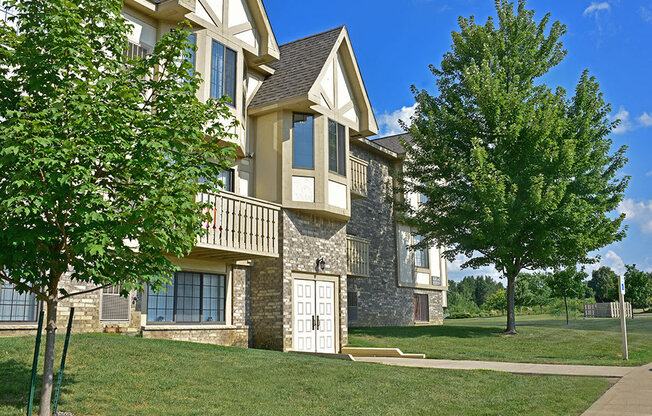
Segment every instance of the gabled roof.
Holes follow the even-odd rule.
[[[344,27],[340,27],[294,41],[280,46],[280,60],[268,65],[275,70],[274,74],[266,78],[250,103],[250,107],[257,107],[308,94],[311,88],[322,70]]]
[[[401,139],[402,140],[408,143],[412,143],[413,139],[408,133],[402,133],[404,134],[399,134],[375,139],[371,141],[377,144],[390,150],[400,155],[406,154],[406,150],[401,143]]]

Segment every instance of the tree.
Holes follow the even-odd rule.
[[[484,309],[491,310],[498,310],[503,311],[507,310],[507,300],[506,291],[503,289],[499,289],[489,297],[483,306]]]
[[[631,302],[633,307],[642,308],[646,308],[649,306],[652,299],[652,273],[645,272],[637,269],[635,265],[626,265],[627,270],[624,277],[626,289],[625,294],[625,301]]]
[[[546,283],[546,275],[541,273],[525,273],[520,275],[515,285],[515,306],[520,306],[533,307],[538,306],[542,310],[543,306],[549,303],[551,295],[550,289]]]
[[[609,302],[618,301],[618,277],[612,269],[606,266],[603,266],[598,269],[593,271],[591,280],[588,282],[588,286],[595,292],[595,298],[597,302]]]
[[[543,270],[596,262],[589,253],[624,237],[623,215],[611,219],[607,214],[615,210],[622,199],[629,179],[618,172],[626,163],[624,147],[611,154],[609,134],[618,123],[609,121],[610,106],[604,102],[596,80],[584,71],[571,99],[560,86],[553,90],[541,82],[541,77],[562,61],[566,53],[559,38],[566,32],[565,26],[556,21],[547,32],[549,15],[535,23],[533,10],[526,10],[526,0],[519,1],[516,15],[512,2],[496,0],[497,23],[490,17],[484,26],[476,24],[473,17],[459,19],[460,30],[452,35],[452,50],[444,55],[440,68],[430,67],[436,78],[437,95],[412,87],[418,107],[408,130],[412,139],[404,143],[407,153],[403,171],[397,174],[402,192],[423,194],[428,200],[417,208],[403,202],[397,204],[405,221],[424,237],[419,246],[434,244],[445,247],[444,255],[452,262],[459,253],[469,258],[462,267],[478,268],[492,264],[506,278],[508,300],[506,333],[515,333],[515,282],[522,269]]]
[[[12,27],[2,24],[0,33],[0,278],[14,285],[17,291],[33,293],[47,305],[46,338],[40,416],[50,414],[57,304],[63,299],[77,294],[59,289],[63,276],[104,286],[121,284],[123,294],[149,286],[156,291],[170,280],[175,269],[168,256],[183,256],[191,251],[207,217],[194,196],[216,189],[218,175],[234,156],[233,146],[219,146],[218,141],[231,138],[231,126],[219,121],[233,119],[224,100],[198,101],[197,93],[201,80],[189,61],[188,31],[179,29],[164,35],[149,56],[134,60],[123,55],[131,28],[121,15],[122,1],[11,0],[6,3],[17,11]]]
[[[547,283],[551,290],[552,296],[560,298],[563,298],[566,315],[567,326],[569,323],[568,302],[568,298],[583,298],[586,293],[586,283],[584,280],[589,276],[583,271],[577,271],[576,267],[568,267],[568,268],[554,272],[548,276]]]

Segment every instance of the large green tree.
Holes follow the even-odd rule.
[[[568,298],[575,299],[583,299],[587,291],[587,284],[585,280],[589,275],[582,270],[580,271],[574,266],[561,270],[557,271],[548,275],[547,283],[551,290],[553,296],[559,298],[563,298],[565,309],[567,326],[569,323]]]
[[[50,415],[57,305],[64,298],[75,295],[59,289],[63,277],[99,285],[120,284],[124,293],[150,286],[156,290],[170,279],[175,268],[167,256],[184,256],[192,249],[205,217],[194,195],[216,189],[219,171],[227,166],[234,154],[232,146],[219,146],[218,141],[229,138],[231,115],[223,100],[200,102],[196,97],[201,80],[189,61],[188,31],[179,29],[164,35],[147,58],[133,60],[124,55],[131,28],[121,14],[122,0],[58,0],[8,0],[17,13],[10,25],[0,25],[0,279],[13,284],[18,292],[30,292],[45,303],[47,309],[45,354],[40,415]]]
[[[515,281],[522,269],[543,270],[595,262],[589,253],[624,237],[623,216],[612,218],[606,214],[615,210],[622,198],[629,179],[618,172],[626,162],[624,147],[611,154],[610,132],[618,124],[609,120],[610,106],[604,101],[597,82],[586,71],[581,75],[573,96],[569,98],[563,88],[550,89],[540,78],[562,61],[566,53],[560,40],[566,29],[560,22],[554,22],[548,31],[549,14],[537,23],[534,11],[526,9],[526,1],[520,0],[517,7],[504,0],[496,0],[497,21],[490,17],[484,25],[477,24],[473,17],[459,19],[460,30],[452,33],[451,51],[445,54],[439,68],[430,66],[436,78],[437,96],[413,87],[418,109],[408,130],[413,140],[408,144],[405,168],[399,179],[404,191],[424,194],[428,201],[419,208],[401,205],[406,220],[424,239],[420,246],[434,243],[447,247],[445,254],[451,262],[460,253],[470,259],[461,266],[475,268],[492,264],[507,280],[507,333],[516,333],[514,306]]]

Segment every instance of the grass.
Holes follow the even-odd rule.
[[[565,319],[547,315],[517,316],[517,329],[520,334],[515,336],[501,335],[505,325],[505,317],[444,320],[444,326],[349,328],[349,346],[397,347],[406,352],[425,353],[428,358],[505,361],[542,363],[582,364],[593,365],[638,366],[652,361],[652,317],[643,317],[627,320],[629,351],[629,361],[622,361],[620,319],[602,319],[572,320],[567,327]]]
[[[606,379],[519,375],[482,371],[461,371],[402,368],[320,358],[312,356],[257,350],[252,350],[103,334],[72,335],[59,410],[81,415],[313,415],[339,414],[356,415],[394,415],[417,414],[442,415],[497,415],[516,414],[539,415],[577,415],[590,406],[610,385]],[[25,414],[34,338],[30,337],[0,338],[0,415]],[[63,343],[63,339],[57,338],[57,358]]]

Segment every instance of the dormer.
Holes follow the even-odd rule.
[[[346,29],[344,26],[280,46],[281,60],[269,65],[275,72],[264,80],[251,100],[248,111],[255,136],[255,196],[280,203],[287,208],[307,211],[344,220],[350,216],[351,164],[349,156],[349,141],[376,134],[378,129]]]

